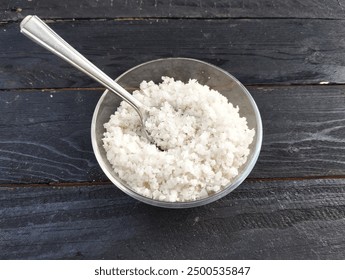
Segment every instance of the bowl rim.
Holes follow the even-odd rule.
[[[257,124],[256,134],[257,140],[254,147],[253,156],[247,166],[236,179],[236,180],[224,187],[224,189],[208,197],[192,201],[180,202],[171,202],[155,200],[144,196],[137,193],[133,190],[125,186],[110,173],[108,171],[105,163],[98,148],[96,134],[96,121],[99,110],[102,103],[109,90],[106,89],[98,101],[93,114],[91,125],[91,140],[94,153],[100,167],[110,181],[118,188],[133,198],[150,205],[166,208],[190,208],[205,205],[215,201],[227,195],[239,186],[248,176],[254,167],[261,151],[263,135],[263,130],[261,116],[258,108],[252,96],[245,86],[236,78],[231,74],[217,66],[201,60],[191,58],[179,57],[171,57],[167,58],[162,58],[148,61],[135,66],[126,71],[115,79],[116,82],[129,73],[134,70],[148,64],[164,60],[181,60],[192,61],[204,64],[211,67],[215,68],[231,78],[242,90],[249,100],[254,111]]]

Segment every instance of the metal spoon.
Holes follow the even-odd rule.
[[[37,16],[27,15],[22,21],[20,25],[20,32],[38,44],[52,52],[65,60],[100,83],[108,89],[119,96],[131,105],[139,115],[141,120],[143,131],[147,139],[152,143],[154,142],[145,127],[145,123],[149,115],[150,108],[141,103],[122,87],[77,51],[57,34]]]

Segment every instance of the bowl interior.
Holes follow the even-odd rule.
[[[183,58],[169,58],[151,61],[135,67],[126,72],[116,79],[119,84],[130,92],[139,88],[140,83],[144,80],[159,83],[162,76],[168,76],[187,83],[189,79],[197,79],[200,84],[208,85],[209,87],[218,91],[226,97],[235,106],[239,106],[241,116],[246,117],[249,128],[254,128],[256,132],[254,139],[250,147],[250,154],[246,163],[239,171],[239,175],[234,179],[232,183],[223,190],[214,195],[197,201],[178,203],[161,202],[141,196],[130,189],[117,175],[113,170],[107,159],[102,140],[103,134],[105,130],[102,124],[106,123],[119,105],[122,99],[114,94],[106,90],[100,99],[94,113],[91,130],[93,147],[97,159],[101,167],[110,180],[118,187],[128,194],[144,202],[158,206],[177,208],[191,207],[205,204],[215,200],[225,195],[237,187],[248,175],[252,169],[258,157],[261,146],[262,136],[262,126],[259,112],[255,103],[247,90],[233,76],[221,69],[212,65],[198,60]]]

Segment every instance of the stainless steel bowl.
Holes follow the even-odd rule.
[[[200,84],[204,84],[218,91],[226,97],[232,104],[240,106],[240,115],[246,117],[249,128],[254,128],[256,133],[253,142],[250,146],[250,154],[245,165],[242,166],[237,177],[221,191],[206,198],[188,202],[168,202],[160,201],[148,198],[141,195],[132,190],[126,183],[119,178],[112,168],[106,157],[106,153],[103,147],[102,137],[105,131],[103,124],[107,122],[112,114],[114,113],[122,100],[114,94],[106,90],[99,100],[94,112],[91,127],[91,134],[93,149],[99,164],[104,172],[111,181],[120,189],[137,200],[156,206],[171,208],[186,208],[204,205],[219,199],[228,194],[241,184],[249,174],[253,168],[258,158],[260,152],[262,141],[262,123],[259,111],[255,102],[246,88],[235,78],[225,71],[215,66],[205,62],[188,58],[168,58],[150,61],[132,68],[117,78],[116,81],[130,92],[139,88],[140,83],[144,80],[148,81],[161,82],[161,76],[168,76],[187,83],[190,78],[197,79]]]

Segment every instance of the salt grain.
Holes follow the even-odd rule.
[[[136,192],[144,196],[158,200],[174,202],[197,200],[213,194],[221,190],[237,176],[240,168],[246,161],[249,154],[249,146],[253,140],[255,133],[254,129],[249,129],[245,118],[239,116],[239,108],[234,106],[223,96],[218,92],[200,84],[192,79],[186,84],[168,77],[162,77],[163,82],[159,84],[143,81],[140,86],[140,90],[133,92],[134,97],[153,108],[150,118],[146,121],[146,127],[156,143],[164,152],[152,144],[141,134],[141,123],[139,117],[133,108],[125,102],[121,103],[116,112],[104,126],[106,130],[104,134],[103,142],[107,157],[113,168],[120,178],[124,181]]]

